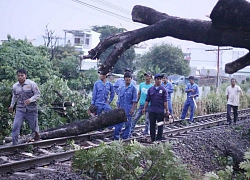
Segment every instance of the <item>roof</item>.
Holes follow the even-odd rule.
[[[98,61],[96,60],[89,59],[86,59],[82,60],[80,71],[81,70],[85,70],[96,69],[97,71],[97,65]]]

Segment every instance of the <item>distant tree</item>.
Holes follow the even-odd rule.
[[[161,73],[163,72],[167,74],[178,74],[187,76],[189,74],[190,70],[188,62],[184,60],[184,58],[183,53],[181,49],[170,44],[160,44],[162,45],[157,45],[152,47],[147,53],[141,56],[140,60],[140,64],[146,71],[150,71],[154,73]]]
[[[120,56],[119,60],[114,66],[113,72],[116,73],[123,73],[124,69],[128,67],[132,69],[135,69],[134,65],[133,67],[133,62],[135,58],[135,52],[133,47],[132,47],[128,49]],[[102,40],[114,34],[121,33],[125,32],[127,30],[123,28],[119,28],[112,26],[106,25],[104,26],[93,26],[92,29],[94,31],[101,33],[100,40]],[[100,62],[102,63],[110,54],[114,49],[114,46],[110,46],[100,57]]]
[[[54,36],[55,31],[51,30],[48,29],[48,25],[46,25],[45,35],[43,35],[44,42],[44,46],[46,46],[48,48],[50,56],[49,59],[50,61],[54,59],[55,54],[57,53],[58,47],[58,42],[60,37],[55,35]]]

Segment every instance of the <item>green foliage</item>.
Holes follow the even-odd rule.
[[[26,40],[18,40],[12,39],[9,35],[8,40],[8,41],[3,43],[0,47],[0,82],[4,80],[4,79],[14,81],[16,81],[16,71],[20,68],[25,68],[28,72],[28,77],[32,77],[32,79],[36,79],[37,83],[43,83],[47,81],[51,75],[55,74],[57,73],[53,70],[53,66],[52,63],[48,61],[48,56],[46,47],[40,46],[41,47],[36,47],[34,46]]]
[[[123,74],[125,68],[133,68],[133,62],[135,58],[135,52],[133,47],[131,47],[124,52],[119,59],[119,60],[115,65],[113,71],[114,73]],[[123,28],[119,28],[112,26],[107,25],[103,26],[93,26],[92,29],[94,31],[101,33],[100,38],[100,40],[104,40],[103,39],[115,34],[122,33],[126,31],[127,30]],[[100,62],[103,63],[106,58],[110,55],[114,48],[114,45],[113,45],[103,52],[100,57]]]
[[[227,180],[232,179],[233,175],[233,167],[231,166],[227,166],[225,170],[224,171],[222,170],[218,171],[217,174],[213,172],[207,173],[205,174],[205,178],[203,179],[208,180]]]
[[[0,94],[1,92],[0,101],[0,140],[11,133],[11,125],[15,114],[11,114],[7,111],[11,101],[12,86],[17,80],[16,71],[20,68],[25,68],[28,72],[28,77],[36,82],[41,92],[41,96],[38,102],[39,109],[38,114],[38,118],[40,129],[43,130],[65,124],[66,123],[88,118],[87,111],[90,101],[86,93],[92,88],[93,84],[98,78],[96,72],[92,71],[81,73],[78,70],[78,55],[79,53],[74,50],[74,47],[67,46],[63,47],[58,47],[58,50],[53,61],[49,61],[48,48],[43,46],[36,47],[34,46],[26,40],[16,40],[8,36],[8,41],[3,43],[0,47]],[[59,102],[63,103],[65,101],[74,102],[75,106],[73,107],[67,107],[66,115],[59,114],[52,108],[51,103],[55,102]],[[31,131],[25,121],[22,127],[21,134],[26,134]],[[58,97],[54,90],[56,90],[63,95],[63,99]]]
[[[246,160],[245,161],[240,163],[240,168],[245,170],[246,171],[245,174],[246,178],[248,178],[249,180],[250,176],[250,151],[249,149],[246,153],[245,151],[245,156],[244,157]]]
[[[147,72],[143,69],[141,70],[137,73],[137,82],[142,83],[140,82],[144,82],[145,76],[144,78],[144,74]]]
[[[163,72],[170,75],[171,74],[180,74],[186,76],[189,74],[190,70],[188,62],[184,60],[183,51],[179,48],[169,44],[160,44],[162,45],[157,45],[151,48],[150,51],[145,54],[141,56],[139,63],[141,67],[147,71],[152,71],[156,70],[157,72],[158,73]]]
[[[11,129],[13,114],[12,114],[8,112],[8,108],[10,104],[11,100],[11,88],[13,88],[9,85],[13,83],[11,81],[3,80],[4,81],[0,82],[0,140],[4,139],[4,137],[8,135],[10,133]]]
[[[239,164],[239,167],[246,172],[243,173],[239,172],[234,172],[232,166],[226,166],[225,170],[221,170],[216,173],[214,172],[210,172],[205,174],[205,180],[223,180],[234,179],[241,180],[250,179],[250,150],[246,151],[244,157],[245,160]]]
[[[79,92],[75,91],[73,91],[67,86],[67,82],[60,78],[56,77],[54,77],[42,85],[41,85],[40,89],[41,93],[41,97],[38,104],[39,104],[39,121],[41,128],[42,129],[46,129],[50,127],[55,127],[61,125],[81,119],[85,119],[88,118],[87,111],[90,101],[87,97],[82,96]],[[66,111],[67,115],[62,117],[57,114],[52,108],[51,103],[61,103],[61,104],[66,101],[73,102],[74,102],[75,106],[73,107],[67,107]],[[63,98],[59,97],[55,92],[55,90],[59,92],[63,97]]]
[[[191,179],[189,172],[186,169],[185,165],[183,165],[179,159],[175,157],[171,149],[170,145],[162,143],[158,144],[154,144],[150,146],[144,146],[137,142],[131,142],[131,144],[126,145],[120,141],[115,141],[110,145],[104,145],[104,144],[99,147],[90,149],[88,151],[84,150],[81,150],[75,153],[72,167],[76,170],[80,170],[85,178],[102,179],[122,179],[126,180],[128,179],[132,180],[137,179],[145,180],[152,179],[160,180],[165,179],[180,179],[186,180]]]

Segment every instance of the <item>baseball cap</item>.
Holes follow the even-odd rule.
[[[158,77],[163,78],[163,75],[159,74],[155,74],[154,79],[156,78],[160,78]]]
[[[152,77],[152,74],[150,72],[146,72],[145,74],[144,72],[144,76],[148,76]]]
[[[124,74],[124,78],[127,77],[132,77],[131,73],[127,72]]]

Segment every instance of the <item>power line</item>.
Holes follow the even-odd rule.
[[[118,11],[123,13],[127,15],[131,15],[131,11],[116,5],[111,3],[104,0],[90,0],[96,2],[110,8]]]
[[[71,0],[77,3],[93,9],[98,11],[112,16],[128,22],[133,23],[130,18],[128,18],[126,17],[112,12],[101,8],[95,6],[81,1],[79,0]]]

